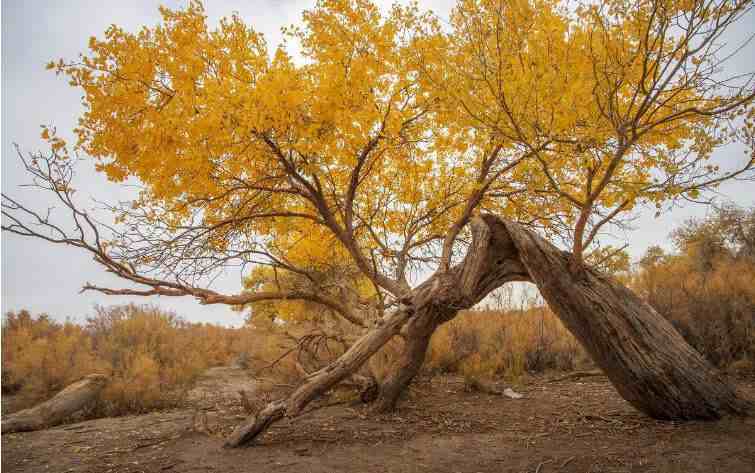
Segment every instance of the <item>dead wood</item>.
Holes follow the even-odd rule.
[[[103,374],[91,374],[70,385],[48,400],[32,408],[23,410],[6,417],[2,422],[2,433],[7,433],[40,430],[55,425],[89,405],[97,398],[109,379]]]
[[[587,377],[602,376],[606,375],[600,370],[590,370],[588,371],[578,371],[570,373],[566,375],[550,379],[547,382],[551,383],[556,382],[572,380],[581,379]]]

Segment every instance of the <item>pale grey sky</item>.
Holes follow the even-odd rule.
[[[143,25],[153,25],[159,21],[158,6],[178,7],[187,2],[174,0],[163,1],[137,0],[124,2],[112,0],[49,1],[45,0],[2,0],[2,132],[0,140],[0,154],[2,161],[2,190],[38,208],[45,208],[48,202],[42,195],[16,187],[28,181],[21,168],[13,148],[14,141],[27,151],[42,149],[39,133],[41,124],[55,124],[64,137],[69,134],[80,111],[80,91],[69,87],[65,79],[43,69],[50,59],[74,58],[85,49],[90,36],[99,36],[113,23],[132,31]],[[80,320],[91,313],[94,303],[104,305],[134,301],[138,303],[151,302],[176,312],[188,320],[235,324],[241,323],[242,316],[223,306],[201,306],[190,298],[138,298],[106,296],[95,293],[78,294],[80,287],[87,281],[118,287],[124,286],[117,279],[107,274],[86,255],[74,249],[55,246],[2,233],[2,312],[27,308],[35,313],[45,312],[59,319],[70,317]],[[313,1],[293,0],[207,0],[205,4],[210,24],[215,24],[219,18],[237,12],[257,30],[264,33],[272,48],[280,42],[280,26],[299,22],[302,10],[312,5]],[[654,219],[652,211],[642,212],[636,223],[636,230],[617,238],[630,242],[631,255],[636,258],[651,244],[663,244],[669,231],[688,217],[704,215],[705,208],[689,206]],[[107,183],[93,171],[91,163],[87,162],[75,180],[81,202],[92,204],[89,199],[112,200],[129,194]],[[730,183],[721,188],[722,195],[742,205],[755,205],[755,189],[743,183]],[[755,71],[755,48],[751,43],[729,66],[727,73]],[[751,14],[727,38],[732,43],[740,42],[755,30],[755,15]],[[419,5],[446,17],[454,0],[420,0]],[[217,283],[220,290],[234,293],[241,286],[238,272],[230,272]],[[743,149],[731,147],[718,152],[716,158],[723,162],[741,162]]]

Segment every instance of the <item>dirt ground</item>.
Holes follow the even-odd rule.
[[[38,432],[2,436],[2,472],[298,472],[517,472],[540,473],[565,472],[701,472],[752,473],[755,469],[755,418],[683,423],[657,422],[642,415],[620,398],[604,377],[592,377],[577,381],[548,382],[544,379],[533,379],[516,389],[524,395],[523,400],[466,391],[460,378],[438,377],[418,382],[395,415],[369,416],[365,407],[344,403],[315,410],[297,419],[278,422],[255,446],[234,450],[222,449],[222,439],[245,414],[239,396],[230,389],[213,389],[212,382],[204,382],[205,396],[194,396],[192,407],[145,415],[87,421]],[[742,396],[755,400],[755,380],[742,380],[738,384]]]

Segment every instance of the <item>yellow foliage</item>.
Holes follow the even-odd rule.
[[[340,255],[362,253],[361,270],[401,252],[403,242],[422,242],[404,249],[418,252],[439,241],[466,206],[525,219],[555,230],[574,227],[575,255],[581,259],[583,246],[594,241],[594,230],[641,203],[657,204],[681,196],[693,197],[718,181],[713,167],[703,166],[715,148],[730,139],[721,130],[724,122],[752,116],[749,84],[739,92],[726,81],[711,81],[718,48],[697,48],[747,11],[748,1],[703,3],[699,0],[636,2],[614,0],[572,9],[559,0],[459,0],[447,24],[413,4],[382,10],[370,0],[320,0],[302,15],[302,24],[283,29],[287,41],[272,52],[261,34],[235,14],[211,27],[201,2],[193,1],[181,10],[160,9],[162,23],[131,33],[113,24],[101,38],[91,38],[88,53],[75,62],[58,61],[47,64],[82,91],[85,110],[78,122],[76,148],[98,160],[98,168],[117,182],[133,176],[146,186],[137,205],[171,231],[188,222],[210,229],[204,250],[221,253],[240,242],[257,244],[311,268]],[[65,155],[67,145],[46,128],[42,131],[54,152]],[[301,61],[291,58],[287,44],[301,45]]]

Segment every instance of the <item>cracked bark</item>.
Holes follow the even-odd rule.
[[[616,388],[620,395],[637,409],[654,418],[668,420],[717,419],[729,414],[744,415],[751,409],[750,403],[737,397],[735,390],[724,377],[684,340],[668,321],[631,291],[611,278],[587,267],[575,275],[569,268],[569,256],[541,237],[512,222],[505,222],[505,227],[517,249],[520,259],[550,307],[568,329],[580,342]]]

